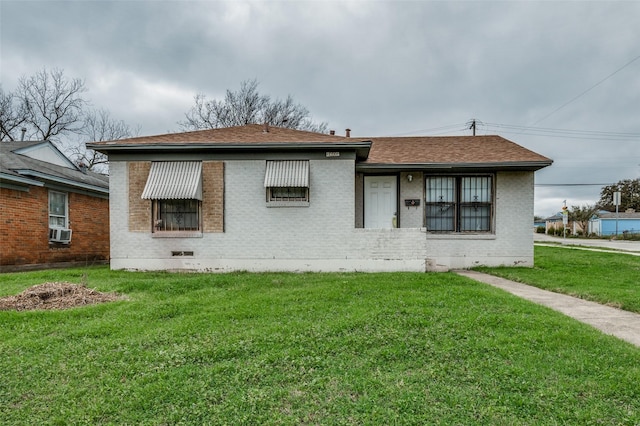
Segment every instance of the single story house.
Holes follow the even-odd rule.
[[[578,232],[582,232],[582,227],[580,223],[568,219],[565,227],[564,222],[564,215],[562,211],[544,219],[545,233],[549,234],[562,233],[561,231],[564,227],[570,234],[576,235]]]
[[[109,224],[108,177],[88,171],[76,165],[49,141],[0,142],[0,254],[0,271],[6,271],[80,263],[108,262],[109,250]]]
[[[614,213],[616,212],[602,212],[597,214],[589,223],[589,232],[599,236],[615,236],[617,230],[617,234],[640,234],[640,214],[633,209],[629,209],[624,212]]]
[[[533,233],[534,171],[550,165],[553,161],[499,136],[404,137],[359,138],[331,134],[323,134],[262,125],[241,126],[92,143],[86,146],[109,155],[110,171],[111,262],[112,269],[222,271],[437,271],[486,265],[533,265]]]

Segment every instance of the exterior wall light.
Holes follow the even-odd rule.
[[[407,176],[407,180],[410,182],[412,182],[413,178],[412,174],[408,174]]]

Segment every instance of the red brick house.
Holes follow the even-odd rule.
[[[74,164],[49,141],[25,141],[21,142],[0,142],[0,241],[0,271],[6,271],[66,265],[102,263],[109,260],[109,200],[108,177],[82,169]]]

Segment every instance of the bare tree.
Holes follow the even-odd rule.
[[[256,79],[243,81],[237,91],[227,90],[224,100],[208,100],[204,94],[197,94],[194,98],[194,106],[185,114],[186,120],[178,123],[183,130],[199,130],[242,125],[267,123],[275,126],[319,132],[327,132],[327,123],[315,123],[311,118],[308,109],[298,103],[290,96],[283,100],[273,100],[267,95],[263,95],[258,92],[258,83]]]
[[[18,105],[14,112],[23,116],[22,124],[27,128],[28,138],[45,140],[58,141],[60,136],[76,133],[83,128],[83,110],[87,103],[81,95],[86,91],[83,80],[77,78],[71,79],[65,78],[63,70],[55,69],[49,71],[45,68],[29,78],[24,76],[20,78],[17,89],[13,95],[17,101]]]
[[[133,136],[139,132],[139,127],[133,129],[123,121],[114,119],[107,110],[88,110],[89,103],[82,97],[86,89],[83,81],[78,78],[67,79],[62,70],[56,69],[49,71],[45,68],[32,76],[20,78],[17,88],[14,92],[4,92],[0,86],[0,141],[21,140],[24,135],[27,140],[48,140],[62,145],[62,149],[75,161],[84,165],[89,169],[100,172],[107,172],[107,157],[103,154],[86,149],[85,142],[115,140]],[[21,132],[24,127],[26,135]]]
[[[17,138],[22,137],[22,128],[26,120],[26,115],[23,108],[21,106],[16,100],[15,96],[12,92],[6,93],[0,86],[0,141],[9,141],[20,140]]]
[[[83,122],[83,128],[79,130],[80,138],[79,143],[70,147],[67,152],[72,159],[77,163],[81,163],[90,170],[103,173],[107,171],[108,158],[105,154],[86,148],[85,142],[94,142],[116,140],[131,137],[137,135],[140,129],[139,126],[133,129],[122,120],[114,119],[108,111],[104,109],[98,110],[91,110],[84,115]]]

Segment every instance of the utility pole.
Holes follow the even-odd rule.
[[[566,239],[566,230],[568,223],[568,208],[566,204],[566,200],[564,200],[563,203],[562,210],[563,230],[563,239]]]
[[[468,128],[473,130],[473,136],[476,136],[476,120],[474,119],[473,118],[470,127]]]
[[[619,210],[619,206],[621,202],[621,192],[616,190],[613,194],[613,202],[616,208],[616,225],[615,234],[617,238],[618,232],[618,226]]]

